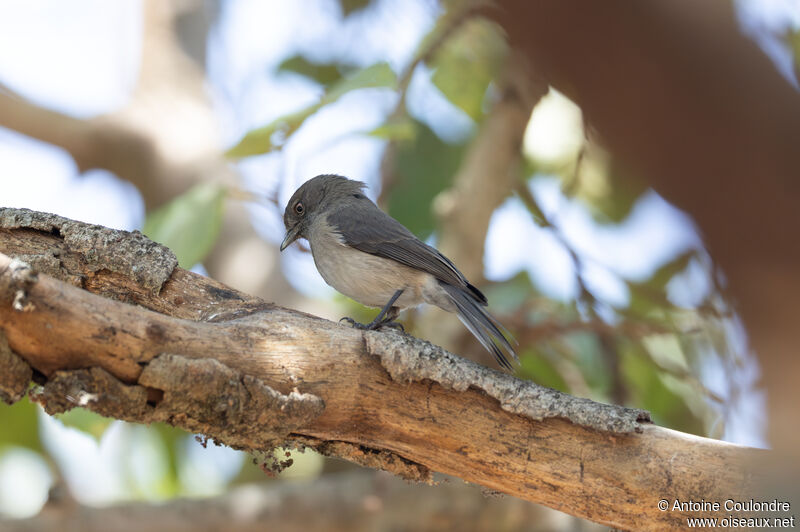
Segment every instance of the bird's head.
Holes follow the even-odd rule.
[[[353,180],[337,175],[326,174],[317,176],[307,181],[297,189],[288,202],[284,214],[284,224],[287,231],[280,247],[281,252],[298,238],[307,238],[308,229],[319,215],[326,213],[329,209],[334,208],[351,199],[364,199],[362,189],[366,186],[362,182]]]

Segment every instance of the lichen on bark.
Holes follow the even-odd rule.
[[[452,354],[437,346],[394,331],[364,331],[364,338],[368,352],[379,357],[383,366],[394,380],[400,382],[430,380],[457,391],[464,391],[471,387],[479,389],[497,400],[504,410],[538,420],[549,418],[564,418],[578,425],[601,431],[624,434],[641,431],[641,424],[651,421],[648,411],[605,404],[573,396],[526,381],[511,378],[497,371],[491,371],[473,362]]]
[[[141,286],[153,294],[157,294],[179,262],[171,250],[149,239],[138,231],[129,232],[74,221],[57,215],[37,212],[26,209],[0,208],[0,229],[29,229],[52,234],[62,239],[67,247],[81,254],[89,269],[93,271],[106,270],[124,275],[133,279]],[[57,274],[58,256],[54,255],[40,260],[35,266],[42,271],[49,274]]]

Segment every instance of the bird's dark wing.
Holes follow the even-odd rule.
[[[327,215],[327,221],[342,237],[346,244],[360,251],[396,261],[409,267],[429,273],[438,279],[453,286],[466,289],[484,306],[487,300],[481,292],[467,281],[464,276],[451,261],[434,248],[421,241],[403,225],[382,211],[369,200],[365,199],[360,201],[357,207],[349,205]]]

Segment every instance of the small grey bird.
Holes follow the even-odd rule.
[[[369,329],[399,325],[393,321],[403,309],[427,303],[457,314],[460,320],[505,369],[512,370],[511,363],[502,350],[518,361],[515,351],[502,331],[502,327],[484,308],[487,304],[487,298],[466,279],[450,260],[434,248],[422,242],[403,225],[382,211],[361,192],[366,184],[336,175],[318,175],[300,186],[288,202],[283,217],[287,231],[280,247],[281,252],[299,237],[308,239],[317,269],[326,283],[345,295],[367,306],[383,308],[371,324],[360,324],[349,318],[342,318],[358,328]]]

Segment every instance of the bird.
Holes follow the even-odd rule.
[[[468,281],[452,262],[435,248],[423,242],[399,222],[384,212],[364,194],[365,183],[334,174],[323,174],[312,178],[300,186],[288,201],[283,216],[286,233],[280,247],[281,252],[300,237],[309,242],[316,268],[326,283],[341,293],[366,306],[382,309],[371,323],[361,324],[350,318],[341,318],[357,328],[373,330],[385,327],[403,327],[394,321],[402,310],[426,303],[454,313],[478,341],[491,353],[502,368],[513,372],[512,360],[519,362],[517,355],[509,340],[511,336],[486,309],[488,302],[483,293]]]

